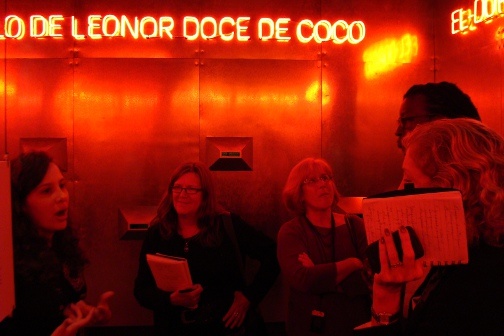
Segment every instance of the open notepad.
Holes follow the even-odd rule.
[[[362,199],[363,214],[368,242],[371,243],[379,239],[383,234],[385,228],[394,231],[399,229],[401,225],[408,225],[414,228],[424,249],[425,253],[423,260],[425,266],[431,265],[436,266],[468,263],[468,252],[465,219],[461,195],[459,191],[451,189],[414,189],[410,191],[404,190],[390,192]]]
[[[147,254],[146,258],[153,275],[158,288],[165,291],[171,292],[188,288],[192,286],[192,281],[187,261],[185,258],[164,255],[162,254]]]

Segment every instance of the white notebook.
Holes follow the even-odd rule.
[[[413,191],[396,191],[382,194],[363,199],[363,216],[368,242],[371,243],[379,239],[383,234],[385,228],[394,231],[399,229],[401,225],[408,225],[414,228],[424,249],[425,254],[423,260],[425,266],[437,266],[468,263],[468,251],[465,218],[461,194],[458,190],[448,189],[413,189]]]
[[[146,258],[155,280],[157,287],[162,290],[169,292],[171,292],[188,288],[192,286],[192,280],[187,261],[185,258],[164,255],[162,254],[147,254]]]

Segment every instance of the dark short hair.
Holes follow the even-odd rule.
[[[451,119],[460,118],[469,118],[481,121],[480,116],[470,97],[454,84],[449,82],[443,81],[444,82],[435,83],[417,84],[410,87],[404,95],[403,98],[409,98],[418,95],[425,96],[427,108],[430,114]]]

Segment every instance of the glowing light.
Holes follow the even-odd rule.
[[[330,101],[330,88],[328,84],[324,81],[322,81],[322,87],[319,82],[320,81],[314,81],[307,89],[305,95],[305,99],[309,102],[317,102],[317,101],[321,96],[321,104],[323,105],[327,105]]]
[[[47,19],[40,15],[32,15],[30,18],[30,36],[35,38],[48,37],[63,37],[61,24],[64,20],[64,17],[61,15],[52,15]]]
[[[298,40],[303,43],[309,43],[312,39],[317,43],[323,43],[331,40],[336,44],[342,44],[347,41],[352,44],[360,43],[365,37],[366,32],[365,25],[362,21],[354,21],[349,24],[344,20],[338,20],[333,24],[327,20],[321,20],[314,24],[311,20],[307,19],[301,20],[296,29],[296,35]]]
[[[224,33],[224,25],[229,25],[232,27],[236,26],[235,25],[235,20],[229,17],[225,17],[220,21],[219,28],[219,34],[223,41],[231,41],[234,37],[234,31],[232,31],[229,33]]]
[[[387,39],[378,42],[372,45],[364,51],[363,58],[365,65],[365,77],[369,79],[373,78],[382,73],[390,72],[402,64],[409,63],[418,55],[418,39],[416,35],[406,34],[399,39]]]
[[[488,23],[492,22],[494,18],[504,15],[504,0],[474,0],[472,8],[458,8],[451,13],[451,33],[454,34],[460,33],[465,34],[476,29],[476,25],[483,22]]]
[[[6,88],[5,87],[5,82],[2,80],[0,80],[0,92],[4,92],[4,89],[6,92],[7,96],[12,96],[16,95],[17,91],[15,86],[11,84],[8,84]]]
[[[280,18],[275,22],[269,18],[261,18],[258,23],[258,35],[259,39],[265,41],[269,40],[273,38],[281,42],[288,42],[291,38],[290,36],[286,36],[288,29],[287,25],[289,24],[291,18]],[[264,35],[263,26],[267,25],[269,34],[268,35]]]
[[[199,21],[196,17],[186,16],[183,20],[183,36],[189,40],[195,40],[200,37],[207,40],[219,37],[225,41],[230,41],[236,32],[237,41],[246,41],[250,39],[251,36],[245,35],[249,26],[245,24],[250,20],[250,17],[241,17],[237,18],[236,23],[231,17],[225,17],[218,21],[212,17],[206,17]],[[233,33],[223,34],[223,26],[229,24],[237,30]]]
[[[2,40],[6,38],[21,39],[24,37],[26,29],[24,21],[19,17],[15,15],[10,15],[5,18],[4,30],[4,34],[0,36],[0,40]]]
[[[116,37],[139,39],[164,38],[172,40],[177,37],[183,37],[189,41],[200,39],[208,40],[213,39],[220,39],[224,41],[248,41],[252,38],[249,33],[250,16],[243,16],[235,18],[227,16],[219,19],[211,16],[207,16],[200,19],[193,16],[185,16],[179,26],[177,22],[170,16],[162,16],[158,17],[148,16],[144,17],[108,14],[104,15],[92,14],[81,20],[74,16],[68,17],[58,14],[46,16],[38,15],[31,15],[26,23],[21,17],[14,15],[5,16],[3,27],[0,23],[0,39],[12,38],[17,39],[22,39],[28,26],[29,36],[35,38],[61,38],[69,35],[77,40],[82,40],[88,37],[93,40]],[[278,42],[288,42],[295,38],[302,43],[321,43],[331,41],[336,44],[348,43],[353,44],[360,43],[365,37],[366,31],[363,21],[354,21],[349,23],[341,19],[332,22],[328,20],[320,20],[315,23],[309,19],[302,19],[296,26],[295,31],[290,31],[294,26],[290,17],[271,18],[263,17],[257,21],[257,38],[263,41],[274,40]]]

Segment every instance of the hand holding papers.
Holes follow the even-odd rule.
[[[414,229],[425,251],[424,265],[441,266],[462,263],[468,263],[468,252],[465,219],[462,200],[460,192],[452,189],[415,189],[408,191],[404,190],[387,193],[363,199],[363,214],[368,242],[371,243],[377,240],[383,235],[384,229],[388,228],[391,232],[399,229],[401,225],[409,225]]]
[[[169,292],[173,292],[177,290],[183,290],[193,286],[192,281],[188,266],[187,260],[184,258],[162,255],[163,254],[147,254],[146,258],[155,280],[157,287],[162,290]]]

